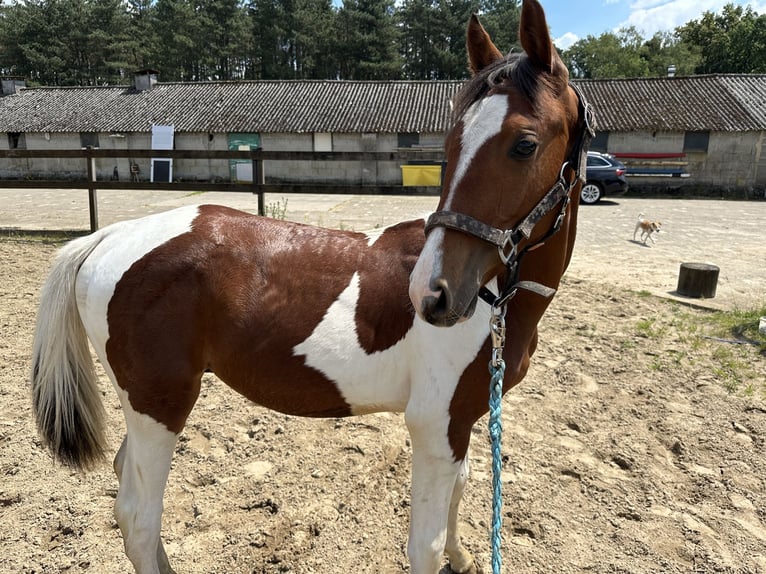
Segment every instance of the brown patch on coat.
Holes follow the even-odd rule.
[[[391,347],[404,337],[411,328],[414,320],[414,313],[408,292],[410,275],[424,244],[423,219],[399,224],[386,229],[364,256],[364,261],[360,263],[360,295],[355,318],[358,338],[361,347],[369,354],[382,351]]]
[[[412,314],[407,305],[408,275],[422,243],[422,223],[398,226],[369,248],[365,234],[330,230],[254,216],[221,206],[203,206],[191,232],[175,237],[135,262],[117,284],[108,309],[109,338],[106,345],[108,359],[120,386],[127,391],[132,408],[165,424],[172,432],[180,432],[198,396],[202,372],[210,370],[235,390],[262,406],[293,415],[334,417],[351,415],[351,409],[333,382],[293,354],[293,348],[312,333],[330,306],[350,282],[353,273],[360,271],[362,294],[357,319],[360,342],[367,352],[383,349],[402,337],[412,324]]]

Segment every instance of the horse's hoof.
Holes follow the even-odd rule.
[[[483,574],[482,569],[477,565],[475,560],[468,569],[461,571],[457,571],[452,569],[450,564],[450,571],[454,574]]]

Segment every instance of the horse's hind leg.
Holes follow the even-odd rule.
[[[114,460],[114,468],[120,484],[115,507],[115,516],[122,533],[126,553],[138,574],[175,574],[170,566],[160,538],[163,495],[177,438],[177,435],[150,417],[133,411],[128,401],[123,400],[127,429],[127,434]]]
[[[480,570],[475,564],[473,556],[463,548],[459,533],[459,509],[469,472],[468,454],[462,462],[462,465],[457,475],[450,502],[447,526],[447,534],[445,550],[449,560],[451,571],[457,574],[480,574]]]

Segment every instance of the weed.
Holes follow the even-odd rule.
[[[278,219],[282,220],[286,219],[288,199],[284,197],[280,200],[275,201],[277,202],[267,204],[266,209],[266,214],[270,217],[274,219]]]
[[[751,364],[748,359],[747,348],[728,347],[718,347],[713,351],[712,356],[717,365],[713,370],[715,374],[721,381],[726,389],[730,392],[737,392],[744,381],[755,376]]]
[[[666,329],[657,325],[655,319],[640,319],[636,325],[636,331],[638,335],[642,337],[655,339],[661,337]]]

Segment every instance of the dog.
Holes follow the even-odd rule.
[[[633,239],[635,241],[637,232],[641,229],[641,240],[645,246],[648,238],[651,240],[654,245],[655,241],[652,235],[660,232],[663,224],[659,221],[652,221],[644,218],[644,214],[640,213],[634,230]]]

